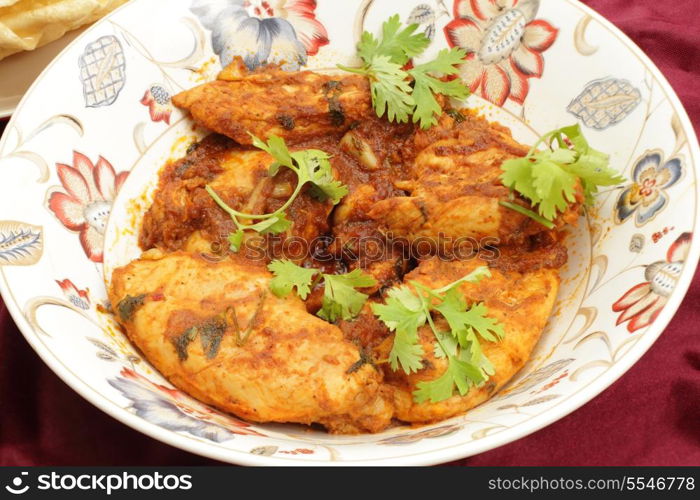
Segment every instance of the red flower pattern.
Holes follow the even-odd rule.
[[[612,306],[614,312],[621,313],[617,321],[617,325],[628,322],[627,329],[631,333],[650,325],[656,320],[666,304],[677,283],[688,255],[692,238],[692,233],[683,233],[670,247],[665,261],[656,262],[646,267],[645,275],[646,281],[635,286],[631,289]]]
[[[100,156],[96,164],[92,163],[88,157],[78,152],[74,152],[73,165],[57,164],[57,172],[66,193],[57,189],[49,192],[48,207],[66,228],[79,233],[80,242],[89,259],[98,263],[103,261],[104,234],[114,198],[128,176],[128,172],[116,173],[113,167],[107,160]]]
[[[68,279],[66,279],[61,281],[55,280],[68,300],[75,306],[83,310],[89,310],[90,308],[89,290],[80,290]]]
[[[153,122],[157,122],[162,121],[169,125],[173,107],[171,103],[171,98],[170,94],[163,86],[157,85],[152,85],[145,93],[140,102],[144,105],[149,107],[150,117]]]
[[[546,21],[535,19],[539,5],[538,0],[454,0],[454,18],[444,29],[449,45],[466,50],[467,55],[461,67],[461,76],[473,92],[500,106],[509,98],[522,105],[530,91],[528,79],[542,77],[544,69],[543,52],[550,48],[557,38],[558,30]]]

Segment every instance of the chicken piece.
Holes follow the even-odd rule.
[[[425,423],[443,420],[463,413],[488,399],[511,379],[526,363],[545,326],[553,308],[559,287],[559,277],[555,270],[546,269],[525,273],[492,271],[492,277],[484,279],[476,284],[463,284],[460,289],[469,303],[482,302],[488,307],[490,316],[496,319],[504,326],[505,338],[497,343],[481,341],[484,353],[494,366],[495,374],[482,387],[473,387],[469,393],[463,397],[456,395],[442,402],[417,404],[412,395],[418,382],[432,380],[441,376],[446,369],[447,360],[434,357],[434,335],[428,326],[419,330],[420,340],[426,354],[426,368],[409,376],[400,371],[394,372],[385,365],[385,378],[387,386],[392,389],[395,409],[395,418],[406,422]],[[458,262],[446,262],[437,257],[423,262],[404,278],[406,282],[414,280],[433,289],[445,286],[467,275],[485,262],[478,259]],[[386,359],[393,341],[390,337],[374,356],[379,359]],[[438,330],[449,330],[447,322],[440,316],[436,323]]]
[[[377,222],[368,217],[368,213],[382,195],[372,184],[361,184],[345,197],[333,213],[333,242],[329,250],[338,258],[342,259],[350,270],[361,269],[375,279],[378,283],[375,287],[365,290],[365,293],[373,294],[384,287],[389,286],[400,280],[406,270],[410,256],[408,249],[388,240],[379,230]]]
[[[153,251],[113,273],[109,294],[118,320],[132,340],[156,368],[177,387],[206,403],[254,422],[290,422],[306,424],[319,423],[334,433],[379,432],[390,423],[392,409],[385,398],[381,373],[369,364],[357,365],[362,355],[357,347],[344,339],[340,329],[306,312],[303,302],[294,295],[282,300],[269,292],[270,273],[264,267],[236,256],[215,264],[182,252],[166,255]]]
[[[510,191],[500,180],[502,163],[511,158],[524,156],[529,149],[512,140],[509,130],[468,113],[460,123],[445,114],[438,125],[431,130],[417,132],[415,139],[416,155],[413,166],[413,180],[398,183],[400,187],[409,192],[409,196],[400,196],[377,202],[369,215],[384,225],[391,236],[406,238],[412,241],[423,238],[435,240],[441,237],[454,241],[468,238],[478,241],[487,239],[487,245],[518,243],[528,236],[543,232],[546,228],[528,217],[500,205],[500,201],[510,201]],[[559,228],[576,221],[581,205],[575,204],[555,222]],[[528,208],[530,203],[517,198],[514,202]],[[582,190],[579,189],[579,203],[583,201]]]
[[[273,65],[249,73],[239,58],[219,75],[219,79],[183,92],[173,97],[173,102],[176,106],[190,111],[195,121],[212,130],[227,136],[244,145],[252,144],[251,133],[263,139],[273,134],[283,137],[290,144],[302,142],[313,137],[343,133],[354,123],[373,112],[368,78],[357,75],[325,75],[308,71],[298,72],[286,72]]]
[[[410,256],[406,244],[398,244],[387,239],[380,229],[380,224],[369,215],[373,207],[381,201],[404,193],[394,186],[393,180],[402,179],[405,174],[403,155],[413,139],[414,129],[412,125],[391,123],[375,117],[364,121],[345,134],[339,144],[339,152],[332,157],[342,180],[348,187],[350,192],[341,202],[333,213],[332,231],[334,240],[330,251],[340,257],[350,269],[359,268],[377,279],[378,285],[366,292],[375,292],[400,280],[405,272]]]
[[[201,248],[202,239],[227,248],[227,236],[237,229],[230,217],[214,201],[205,188],[209,184],[229,206],[244,213],[261,214],[274,212],[288,200],[297,185],[296,173],[284,168],[274,177],[269,177],[269,167],[273,160],[269,154],[258,149],[246,150],[223,136],[212,134],[191,148],[185,157],[167,166],[161,175],[160,184],[154,196],[154,201],[144,217],[139,241],[143,250],[154,248],[171,251],[188,249],[194,234],[197,241],[194,247]],[[293,224],[288,236],[311,241],[328,231],[328,217],[333,207],[330,202],[320,202],[304,191],[285,212]],[[270,258],[284,255],[284,249],[297,250],[285,246],[286,237],[264,238],[249,232],[245,250],[253,253],[250,258],[259,258],[262,250]]]

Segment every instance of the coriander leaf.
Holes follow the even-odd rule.
[[[464,318],[468,305],[457,288],[448,291],[441,303],[433,308],[442,314],[447,321],[453,336],[459,338],[461,347],[467,347],[461,339],[472,326]]]
[[[424,352],[422,345],[418,341],[417,335],[414,339],[409,330],[397,329],[389,358],[392,370],[397,371],[400,367],[404,372],[409,374],[420,370],[424,368],[423,362]]]
[[[537,167],[532,169],[533,186],[540,200],[539,205],[539,212],[542,216],[551,221],[555,219],[558,212],[564,213],[570,204],[576,201],[575,192],[577,181],[577,177],[562,168],[560,164],[552,160],[543,158],[538,162]]]
[[[423,349],[419,342],[418,329],[426,323],[427,319],[421,299],[412,292],[410,288],[403,286],[389,290],[385,304],[372,304],[372,311],[392,331],[396,332],[390,356],[391,368],[395,371],[401,368],[404,372],[409,374],[418,371],[423,368],[422,360],[424,353]]]
[[[264,234],[278,234],[284,232],[290,228],[293,223],[287,219],[285,213],[281,214],[261,221],[255,224],[242,226],[242,228]]]
[[[576,191],[579,181],[588,204],[594,203],[593,196],[597,193],[600,186],[611,186],[625,182],[622,177],[609,167],[609,156],[592,148],[584,136],[579,125],[575,125],[552,131],[542,137],[525,158],[514,159],[503,162],[501,179],[504,185],[516,191],[531,201],[533,207],[537,207],[539,214],[549,221],[553,221],[558,213],[566,211],[569,205],[576,201]],[[536,151],[537,145],[546,143],[550,149],[540,152]],[[514,207],[501,203],[509,208]]]
[[[179,360],[182,362],[187,360],[189,356],[188,351],[189,346],[191,342],[195,339],[198,334],[198,330],[197,327],[191,327],[183,333],[171,338],[171,341],[175,348],[178,355]]]
[[[460,353],[458,340],[449,332],[439,332],[436,336],[439,342],[435,343],[434,346],[433,353],[436,358],[441,359],[459,355]]]
[[[382,38],[380,42],[370,33],[365,31],[357,48],[358,54],[366,63],[370,62],[373,56],[378,55],[386,56],[393,62],[402,66],[406,64],[410,59],[419,55],[430,45],[430,39],[423,33],[414,34],[419,25],[413,23],[403,29],[398,14],[391,17],[382,24]]]
[[[376,54],[380,54],[379,49],[380,41],[371,33],[367,31],[364,31],[361,37],[360,41],[357,45],[357,56],[361,58],[367,65]],[[390,57],[390,54],[383,54]]]
[[[413,397],[419,403],[427,401],[438,402],[452,397],[455,385],[461,395],[466,394],[472,385],[483,384],[493,372],[493,367],[482,351],[479,337],[494,343],[504,337],[503,327],[492,318],[488,317],[488,308],[483,304],[476,304],[469,307],[459,288],[462,283],[476,283],[492,274],[487,266],[480,266],[463,278],[440,289],[432,290],[415,281],[410,282],[414,289],[404,286],[390,290],[384,304],[372,304],[372,311],[390,330],[395,332],[394,342],[389,358],[392,370],[402,369],[407,375],[422,370],[424,352],[419,335],[419,329],[428,323],[437,341],[433,349],[435,358],[448,359],[448,367],[445,373],[436,380],[419,383]],[[442,314],[451,329],[447,332],[438,331],[430,311]]]
[[[389,121],[403,123],[408,122],[409,116],[415,108],[415,101],[411,94],[412,89],[408,80],[408,73],[402,69],[401,65],[391,62],[388,56],[380,56],[373,57],[366,71],[370,79],[370,85],[375,112],[380,118],[386,114]]]
[[[558,143],[562,148],[564,143],[563,136],[567,137],[572,144],[575,150],[581,153],[586,153],[590,149],[590,145],[585,137],[579,124],[572,125],[555,130],[550,134],[556,137]]]
[[[241,246],[243,241],[244,236],[244,232],[241,230],[236,231],[236,232],[229,234],[228,239],[230,246],[231,251],[235,253],[239,252]]]
[[[119,302],[117,306],[117,310],[120,319],[124,322],[132,320],[137,309],[143,306],[147,294],[143,294],[135,296],[128,295]]]
[[[273,213],[256,215],[239,212],[226,204],[211,186],[207,185],[205,189],[219,207],[227,212],[239,230],[229,236],[230,247],[233,252],[238,252],[242,243],[245,231],[253,231],[263,234],[278,234],[288,231],[292,226],[292,222],[287,217],[285,212],[302,192],[302,188],[308,183],[312,183],[311,194],[322,201],[330,199],[334,205],[339,203],[342,198],[348,194],[348,188],[334,179],[328,154],[322,151],[313,149],[298,151],[291,153],[282,138],[274,135],[266,142],[251,134],[253,145],[269,153],[276,161],[270,168],[270,175],[275,175],[279,172],[280,166],[284,166],[294,171],[298,179],[295,191],[285,204]],[[249,225],[242,223],[240,219],[252,221]]]
[[[330,162],[330,157],[326,152],[315,149],[310,149],[293,152],[289,151],[284,140],[278,136],[272,135],[267,144],[253,135],[253,142],[255,146],[271,154],[277,162],[271,166],[270,175],[277,175],[280,165],[294,170],[298,177],[298,191],[302,185],[309,182],[313,184],[312,191],[320,201],[331,200],[334,205],[338,204],[342,198],[348,194],[348,189],[340,182],[335,180]]]
[[[502,183],[506,186],[516,191],[536,204],[540,202],[541,200],[534,186],[532,159],[527,157],[507,160],[502,164],[503,173],[501,177]]]
[[[330,158],[325,152],[318,150],[305,150],[298,152],[292,153],[292,157],[299,167],[299,183],[311,182],[313,185],[309,193],[320,201],[324,201],[328,199],[336,206],[342,198],[348,194],[348,188],[339,181],[335,180],[329,158]]]
[[[459,72],[458,65],[462,63],[466,55],[466,51],[455,47],[450,49],[444,49],[440,51],[434,60],[418,65],[410,71],[420,74],[433,73],[440,73],[446,75],[454,75]],[[450,83],[448,82],[440,82],[443,83]]]
[[[286,213],[282,212],[276,216],[270,219],[273,223],[267,227],[260,230],[260,233],[264,235],[267,234],[279,234],[283,233],[287,231],[292,227],[293,223],[287,218]]]
[[[594,195],[598,193],[598,188],[602,186],[615,186],[626,181],[614,170],[605,166],[592,167],[593,161],[586,164],[586,160],[582,157],[580,161],[575,164],[568,166],[568,170],[574,175],[578,176],[582,181],[587,203],[592,204],[594,200]]]
[[[392,122],[407,123],[411,114],[415,123],[420,122],[422,128],[426,129],[437,123],[442,110],[435,94],[462,99],[469,95],[469,89],[461,80],[443,81],[437,76],[455,75],[466,54],[464,50],[457,48],[441,50],[435,60],[419,65],[408,71],[404,68],[411,59],[422,54],[430,44],[430,40],[423,34],[414,34],[418,27],[414,24],[402,29],[399,16],[395,15],[383,24],[382,39],[378,40],[370,33],[364,31],[357,49],[358,55],[364,62],[363,68],[350,68],[339,65],[342,70],[365,75],[369,78],[373,104],[375,111],[380,118],[386,114],[388,120]]]
[[[488,316],[488,308],[482,303],[478,303],[473,305],[461,315],[461,320],[467,325],[477,332],[482,338],[490,342],[495,342],[503,339],[505,334],[503,325],[493,318]]]
[[[282,298],[288,296],[295,287],[297,295],[303,300],[307,298],[311,290],[311,284],[314,277],[319,271],[315,269],[308,269],[299,266],[290,261],[284,260],[274,260],[268,265],[268,269],[276,276],[270,281],[270,288],[276,296]]]
[[[198,329],[202,350],[205,354],[207,359],[214,359],[218,354],[221,342],[228,326],[226,320],[222,317],[216,317],[208,320],[198,327]]]
[[[434,307],[448,322],[453,336],[455,336],[463,349],[473,349],[473,344],[480,343],[473,333],[478,333],[483,339],[492,342],[502,339],[504,334],[503,326],[494,319],[487,316],[489,310],[481,303],[469,307],[457,289],[451,289],[440,304]]]
[[[342,275],[335,275],[323,274],[325,291],[321,309],[318,314],[318,316],[330,322],[334,322],[340,319],[349,320],[355,317],[359,313],[369,296],[360,292],[354,288],[362,288],[376,285],[378,283],[370,276],[365,274],[359,269],[357,269],[350,273]]]
[[[413,95],[416,105],[413,117],[414,124],[419,122],[424,130],[438,123],[437,118],[442,114],[442,109],[435,96],[437,94],[458,99],[465,99],[470,93],[469,88],[459,79],[444,82],[429,73],[439,73],[446,76],[458,74],[459,70],[457,66],[462,62],[466,54],[464,50],[456,48],[441,50],[436,59],[427,63],[419,65],[407,72],[415,80]]]
[[[253,144],[255,147],[264,151],[271,155],[276,161],[270,168],[270,175],[273,176],[277,174],[280,166],[285,166],[292,169],[294,168],[292,157],[283,138],[272,134],[266,143],[259,138],[252,134],[250,134],[253,140]]]
[[[414,393],[414,400],[420,404],[427,402],[436,403],[446,400],[453,397],[455,385],[462,397],[467,394],[472,385],[479,385],[485,382],[487,379],[481,369],[469,363],[460,360],[455,357],[450,357],[448,367],[444,374],[437,379],[427,382],[424,381],[417,384],[417,389]]]

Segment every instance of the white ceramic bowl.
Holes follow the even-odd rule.
[[[527,435],[572,412],[608,387],[642,356],[666,327],[688,288],[700,254],[700,243],[692,238],[698,224],[697,141],[686,114],[667,82],[645,55],[618,30],[582,4],[572,0],[409,0],[286,1],[284,9],[274,2],[228,0],[226,11],[219,0],[134,0],[84,33],[48,67],[21,102],[0,144],[0,287],[6,304],[30,344],[64,381],[102,410],[135,429],[176,447],[224,461],[253,465],[344,464],[435,464],[483,452]],[[139,354],[100,307],[106,299],[104,279],[113,269],[139,254],[134,242],[139,212],[145,210],[160,165],[181,152],[193,134],[190,121],[170,105],[169,95],[215,76],[221,61],[240,54],[252,62],[285,58],[316,69],[351,62],[358,32],[377,29],[393,13],[418,24],[434,40],[426,56],[452,43],[474,53],[462,70],[475,95],[466,102],[513,129],[517,138],[530,143],[541,132],[579,121],[594,147],[612,153],[612,163],[628,180],[624,186],[599,194],[596,208],[582,221],[574,237],[557,308],[530,361],[501,394],[465,415],[419,429],[397,428],[378,435],[333,436],[291,425],[253,425],[219,413],[173,389]],[[232,28],[245,19],[250,37]]]

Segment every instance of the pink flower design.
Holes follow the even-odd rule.
[[[96,164],[92,163],[86,156],[78,152],[74,152],[73,165],[57,164],[57,173],[66,192],[56,189],[49,192],[48,199],[48,207],[67,229],[79,233],[82,246],[88,258],[94,262],[103,262],[103,253],[104,233],[114,199],[128,175],[128,171],[117,174],[112,166],[107,160],[100,156]]]
[[[530,90],[528,79],[541,78],[544,70],[543,52],[550,48],[557,38],[558,30],[546,21],[535,19],[539,6],[539,0],[454,0],[454,18],[444,29],[449,45],[466,50],[467,55],[461,67],[460,75],[474,93],[480,93],[482,97],[500,106],[509,98],[522,105]]]
[[[305,46],[308,57],[316,55],[321,47],[329,43],[327,29],[314,17],[317,4],[316,0],[271,0],[267,1],[251,0],[248,2],[253,9],[254,15],[261,19],[276,17],[286,19],[295,29],[298,39]]]
[[[90,308],[89,289],[83,290],[78,289],[68,278],[62,281],[55,280],[68,300],[75,306],[83,310],[89,310]]]
[[[169,125],[170,123],[170,119],[173,108],[170,94],[163,86],[157,85],[152,85],[146,92],[140,102],[144,105],[149,107],[150,116],[153,122],[163,121]]]
[[[688,255],[692,239],[692,233],[683,233],[670,247],[665,261],[656,262],[646,267],[645,275],[646,281],[635,286],[626,293],[611,307],[614,312],[622,313],[618,318],[617,325],[628,322],[627,329],[631,333],[650,325],[656,320],[666,304],[677,283]]]

